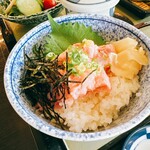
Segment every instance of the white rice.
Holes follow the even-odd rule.
[[[65,119],[65,123],[69,128],[70,131],[79,132],[90,130],[96,130],[101,126],[106,126],[112,122],[112,121],[118,117],[118,114],[121,108],[128,105],[131,97],[133,93],[137,93],[136,92],[140,86],[139,84],[138,77],[135,77],[135,78],[131,80],[119,77],[110,77],[110,81],[112,86],[112,88],[109,94],[103,93],[92,93],[85,96],[84,97],[74,101],[73,105],[70,106],[65,109],[62,108],[60,112],[59,112],[61,116]]]

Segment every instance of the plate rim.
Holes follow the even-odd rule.
[[[148,139],[149,141],[150,139],[150,138],[149,138],[146,136],[143,135],[147,135],[147,133],[150,134],[150,125],[145,125],[142,127],[140,127],[131,133],[126,139],[123,146],[123,150],[131,150],[127,148],[130,147],[128,148],[132,148],[133,144],[136,144],[133,146],[136,146],[141,142],[144,140]],[[136,142],[136,140],[140,138],[141,137],[143,136],[144,136],[145,137],[143,138],[139,141]],[[149,132],[146,132],[146,129],[149,128]],[[134,141],[132,141],[132,139],[134,136]]]

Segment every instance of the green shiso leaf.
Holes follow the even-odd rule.
[[[83,24],[77,22],[73,23],[69,22],[70,23],[64,23],[60,24],[56,23],[50,15],[48,15],[48,19],[49,19],[52,31],[46,38],[46,42],[44,45],[44,53],[47,54],[50,52],[52,52],[58,55],[67,49],[70,45],[80,42],[82,42],[83,39],[93,40],[95,44],[100,45],[104,44],[105,42],[102,37],[97,34],[99,33],[94,32],[91,27],[87,27]]]

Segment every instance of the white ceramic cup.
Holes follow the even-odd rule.
[[[70,13],[92,13],[105,15],[109,16],[113,16],[114,12],[115,6],[118,4],[119,0],[60,0],[60,4],[61,2],[64,7],[65,7],[67,11],[65,12]]]

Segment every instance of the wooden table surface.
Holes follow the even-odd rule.
[[[4,68],[9,52],[7,46],[6,46],[4,41],[2,41],[2,36],[0,31],[0,150],[37,150],[39,149],[39,145],[43,147],[43,150],[44,150],[44,141],[42,141],[42,138],[41,133],[32,128],[21,119],[14,110],[10,104],[6,96],[5,90],[4,89],[3,78]],[[35,136],[34,138],[33,134],[37,134],[36,138]],[[38,143],[35,141],[39,141]]]

